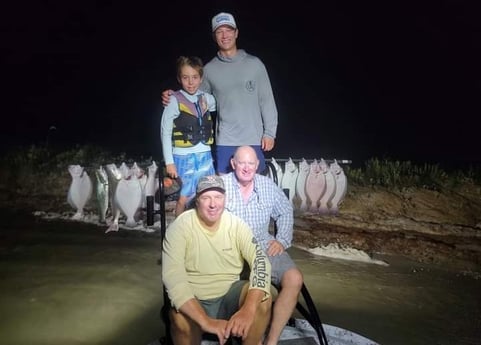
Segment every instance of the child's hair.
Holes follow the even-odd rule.
[[[181,70],[183,66],[187,65],[197,70],[201,78],[203,77],[203,64],[202,60],[198,57],[194,56],[184,57],[186,56],[180,56],[177,60],[177,75],[180,76],[181,74]]]

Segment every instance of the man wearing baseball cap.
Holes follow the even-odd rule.
[[[230,13],[225,13],[223,12],[218,14],[212,18],[212,32],[215,32],[217,28],[218,28],[223,25],[226,25],[234,29],[238,29],[234,18]]]
[[[205,92],[213,94],[217,101],[217,110],[214,159],[217,173],[224,174],[231,171],[230,159],[238,146],[249,145],[255,149],[260,162],[258,172],[266,170],[264,152],[270,151],[274,148],[278,122],[278,114],[270,81],[265,65],[259,58],[248,53],[242,49],[238,49],[236,43],[239,33],[238,26],[232,14],[221,12],[214,16],[211,21],[213,37],[218,46],[218,51],[215,57],[205,65],[203,81],[200,88]],[[165,107],[168,103],[171,90],[167,90],[162,93],[162,101]]]
[[[225,188],[221,176],[211,175],[202,177],[198,184],[196,194],[196,207],[182,213],[167,227],[162,249],[162,278],[172,306],[169,312],[171,323],[171,333],[174,344],[200,344],[202,333],[210,333],[216,335],[221,345],[225,343],[229,337],[240,337],[243,344],[259,344],[266,329],[270,318],[272,299],[270,292],[271,268],[268,258],[255,239],[251,230],[242,220],[225,209]],[[238,280],[243,267],[244,260],[249,263],[251,271],[249,281]]]

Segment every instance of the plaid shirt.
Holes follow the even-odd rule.
[[[222,176],[226,190],[226,209],[243,219],[253,231],[255,237],[266,252],[269,240],[275,239],[281,243],[285,249],[289,248],[292,242],[294,218],[292,205],[281,188],[280,188],[269,178],[262,175],[256,174],[254,180],[254,187],[253,192],[246,203],[244,203],[235,174],[232,172]],[[274,220],[277,226],[277,233],[275,237],[269,230],[271,218]]]

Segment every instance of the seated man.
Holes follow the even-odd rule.
[[[253,231],[255,237],[268,256],[272,267],[272,283],[281,288],[274,303],[272,319],[269,332],[264,342],[265,345],[273,345],[277,344],[283,329],[290,317],[296,306],[299,294],[303,285],[303,278],[302,274],[286,251],[292,244],[294,216],[292,206],[285,194],[270,178],[256,174],[259,163],[255,150],[249,146],[241,146],[236,151],[231,161],[233,172],[222,176],[226,190],[227,199],[226,209],[243,219]],[[277,233],[273,235],[268,231],[271,219],[275,221]]]
[[[200,344],[203,332],[215,334],[223,345],[230,336],[242,338],[242,344],[259,345],[270,319],[272,300],[270,292],[271,268],[268,258],[254,238],[251,229],[239,218],[224,209],[225,201],[225,189],[222,179],[218,176],[204,176],[199,181],[195,198],[196,208],[184,212],[170,224],[166,232],[162,252],[162,279],[172,305],[169,314],[172,338],[174,345],[189,344]],[[244,260],[248,262],[251,269],[249,281],[240,280],[239,276],[243,268]]]

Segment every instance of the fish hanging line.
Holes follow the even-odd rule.
[[[276,158],[265,158],[265,160],[271,162],[272,160],[273,159],[277,162],[286,162],[290,160],[291,160],[296,163],[302,162],[304,160],[309,161],[307,162],[316,160],[319,161],[320,159],[315,158],[311,159],[303,158],[298,159],[296,158]],[[340,164],[351,164],[353,160],[349,160],[343,159],[344,160],[334,159],[324,159],[325,162],[329,164],[333,163],[336,161]]]
[[[272,162],[272,159],[275,159],[276,162],[286,162],[291,160],[295,163],[300,163],[305,159],[308,163],[315,160],[319,161],[321,159],[289,158],[265,158],[265,162]],[[154,162],[157,164],[163,164],[163,159],[157,160],[151,159],[153,160],[148,161],[136,162],[139,167],[145,170],[149,166]],[[344,159],[343,160],[331,159],[324,159],[325,163],[331,164],[336,161],[340,164],[352,164],[352,160],[348,160]],[[108,164],[103,164],[96,166],[83,166],[84,170],[88,170],[89,172],[93,172],[95,168],[97,170],[100,166],[104,166]],[[135,161],[131,159],[125,162],[128,165],[132,165]],[[113,162],[118,167],[120,164]]]
[[[163,161],[151,159],[150,161],[148,160],[144,160],[140,162],[138,162],[132,159],[129,159],[125,161],[121,161],[120,163],[116,162],[112,162],[104,164],[95,165],[95,166],[90,165],[82,166],[85,170],[93,171],[101,167],[105,167],[109,164],[115,164],[117,167],[124,163],[129,166],[134,165],[132,164],[136,163],[138,167],[144,169],[142,170],[146,170],[154,162],[158,165],[161,161],[163,164]]]

